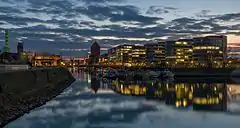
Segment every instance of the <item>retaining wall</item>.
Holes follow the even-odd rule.
[[[231,74],[237,69],[231,68],[175,68],[171,70],[174,72],[175,76],[186,77],[225,77],[236,76],[240,76],[240,74],[239,73]]]
[[[53,98],[58,95],[66,88],[72,84],[75,80],[71,73],[65,68],[44,68],[40,69],[34,69],[18,71],[14,71],[2,73],[0,73],[0,127],[1,127],[11,121],[35,108],[44,104]]]

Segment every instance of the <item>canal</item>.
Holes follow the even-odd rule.
[[[142,81],[130,80],[126,81],[118,80],[112,81],[99,79],[83,72],[75,72],[74,75],[77,79],[75,83],[60,95],[45,105],[36,109],[7,125],[6,128],[148,128],[146,127],[157,128],[161,127],[168,128],[211,128],[239,128],[240,124],[240,100],[239,96],[240,92],[240,84],[234,83],[229,84],[218,79],[206,79],[194,82],[192,79],[182,78],[183,81],[178,83],[166,81]]]

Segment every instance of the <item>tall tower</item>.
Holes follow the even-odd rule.
[[[5,41],[4,52],[9,52],[10,50],[8,44],[8,30],[5,30]]]
[[[18,42],[17,49],[18,54],[22,53],[24,49],[23,44],[23,42]]]
[[[91,53],[90,57],[91,59],[90,60],[92,64],[97,64],[99,60],[100,54],[100,46],[99,45],[96,41],[92,44],[91,49]]]

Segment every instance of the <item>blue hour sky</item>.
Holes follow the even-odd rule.
[[[4,40],[4,33],[3,29],[9,29],[10,46],[13,52],[16,50],[16,45],[18,41],[23,41],[26,49],[30,49],[35,51],[46,52],[60,53],[64,55],[85,56],[88,51],[90,46],[94,40],[98,41],[103,50],[124,43],[147,43],[152,42],[157,39],[160,40],[172,40],[180,38],[188,38],[213,34],[223,34],[228,36],[228,43],[236,43],[235,46],[240,44],[240,0],[39,0],[0,0],[0,46],[3,46]]]

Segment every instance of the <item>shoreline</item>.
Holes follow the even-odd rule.
[[[74,79],[70,81],[67,81],[58,85],[61,88],[56,88],[53,90],[50,88],[44,87],[42,91],[45,91],[51,95],[51,96],[40,97],[33,100],[27,101],[24,102],[32,102],[27,105],[27,106],[22,102],[20,102],[20,104],[22,108],[17,108],[17,110],[13,111],[10,110],[12,109],[5,111],[4,115],[5,114],[7,114],[7,117],[3,116],[4,119],[0,119],[0,127],[4,128],[6,126],[10,123],[18,119],[26,114],[30,113],[31,111],[44,105],[48,102],[55,98],[59,95],[75,81]],[[14,115],[9,117],[8,116],[8,115]],[[56,91],[57,90],[59,91]]]

